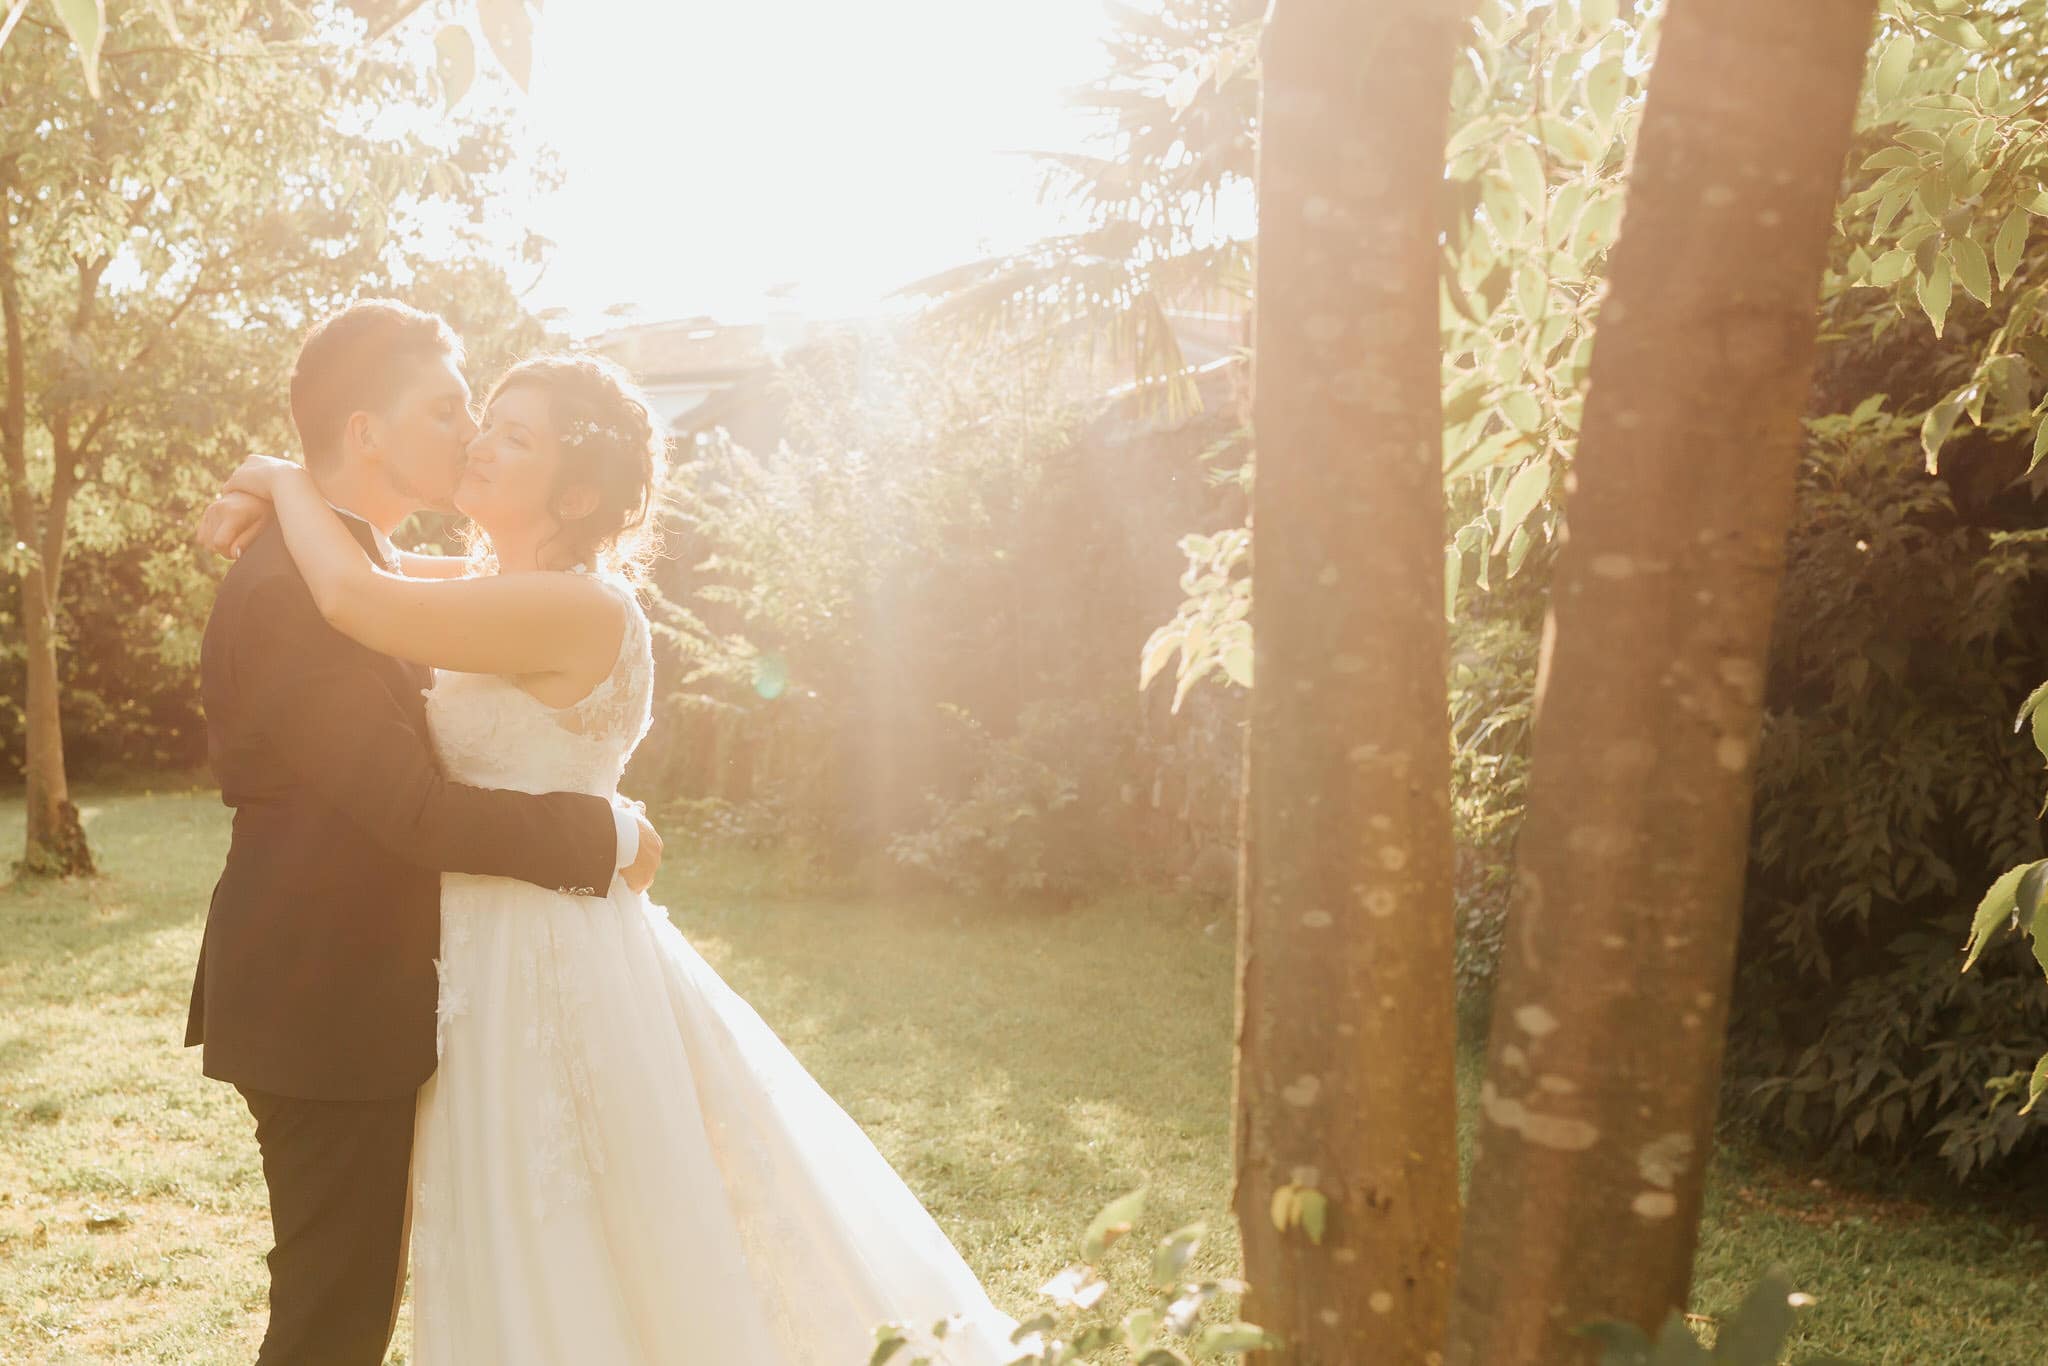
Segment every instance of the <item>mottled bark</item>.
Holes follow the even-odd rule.
[[[1448,1360],[1473,1366],[1591,1360],[1575,1328],[1602,1317],[1654,1327],[1686,1301],[1716,1098],[1745,863],[1765,656],[1784,554],[1817,323],[1817,294],[1872,24],[1875,0],[1673,0],[1665,24],[1600,327],[1541,657],[1529,801],[1491,1041]]]
[[[1259,461],[1254,497],[1257,685],[1250,720],[1238,1012],[1234,1199],[1251,1290],[1244,1316],[1286,1337],[1288,1346],[1261,1359],[1312,1366],[1424,1363],[1441,1345],[1456,1232],[1446,647],[1443,613],[1437,218],[1450,78],[1463,6],[1455,0],[1276,0],[1266,29],[1259,179],[1261,232],[1253,409]],[[1327,1226],[1319,1245],[1303,1227],[1275,1229],[1274,1193],[1291,1184],[1327,1200]]]

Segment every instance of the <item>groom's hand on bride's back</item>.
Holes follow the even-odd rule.
[[[619,872],[630,891],[636,893],[644,892],[651,884],[659,868],[662,856],[662,841],[642,811],[635,814],[639,837],[636,856],[633,862]]]
[[[196,539],[202,547],[224,558],[236,559],[267,525],[272,515],[271,505],[265,500],[245,492],[224,492],[213,500],[201,514]]]

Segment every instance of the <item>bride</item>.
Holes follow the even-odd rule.
[[[935,1362],[992,1366],[1020,1355],[1001,1316],[937,1225],[859,1129],[651,903],[616,880],[607,895],[578,897],[496,877],[443,876],[437,1072],[420,1094],[413,1173],[415,1361],[420,1366],[656,1366],[838,1366],[861,1359],[885,1320],[923,1326],[957,1315],[942,1342],[920,1346]],[[651,718],[650,632],[633,590],[646,559],[650,503],[664,444],[647,402],[617,366],[592,356],[546,356],[517,364],[492,391],[454,501],[481,533],[485,553],[472,562],[405,557],[410,577],[375,568],[300,465],[257,455],[238,468],[228,487],[267,499],[324,617],[368,648],[437,668],[426,702],[435,743],[448,776],[478,786],[610,795]]]

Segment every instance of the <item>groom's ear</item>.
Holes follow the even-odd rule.
[[[347,447],[354,452],[376,451],[379,441],[378,423],[375,415],[365,410],[357,410],[350,415],[344,425],[344,434]]]

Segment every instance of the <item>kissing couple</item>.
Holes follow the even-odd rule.
[[[210,905],[187,1030],[208,1076],[236,1085],[254,1118],[273,1219],[270,1309],[260,1366],[377,1366],[390,1343],[411,1249],[415,1366],[847,1366],[873,1348],[878,1323],[951,1324],[920,1351],[938,1363],[993,1366],[1021,1355],[971,1270],[867,1137],[647,897],[661,842],[616,786],[652,715],[650,626],[637,600],[667,439],[648,400],[617,365],[591,355],[540,355],[512,366],[473,418],[460,342],[440,317],[374,299],[325,318],[302,341],[289,397],[305,463],[250,456],[201,519],[201,541],[232,557],[203,637],[202,681],[210,763],[234,815],[232,844]],[[460,511],[474,524],[474,553],[464,558],[400,553],[389,538],[401,520],[425,508]]]

